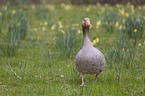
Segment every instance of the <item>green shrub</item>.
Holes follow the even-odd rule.
[[[135,53],[136,53],[134,48],[130,47],[129,42],[126,42],[122,40],[118,40],[118,41],[115,47],[111,48],[108,50],[107,51],[105,55],[107,64],[109,68],[116,67],[118,68],[119,67],[130,69],[131,68],[139,68],[139,64],[135,59]]]
[[[125,26],[122,31],[122,32],[124,35],[124,37],[129,38],[137,39],[142,38],[144,29],[144,22],[145,22],[143,18],[140,18],[135,16],[134,18],[127,18],[125,19],[125,23],[122,25]]]
[[[103,23],[104,21],[103,25],[106,29],[106,32],[112,33],[115,32],[115,26],[117,19],[117,12],[115,11],[109,10],[109,9],[105,11],[104,10],[103,19]]]
[[[2,15],[3,20],[1,21],[0,22],[0,23],[2,27],[0,28],[1,32],[1,34],[3,37],[1,38],[0,47],[0,55],[5,56],[11,56],[15,55],[15,54],[18,50],[18,49],[20,46],[22,40],[24,40],[24,38],[25,38],[27,34],[27,30],[28,26],[26,17],[25,16],[25,15],[20,12],[18,12],[15,10],[9,11],[11,10],[5,10],[8,12],[3,12]]]
[[[75,50],[77,50],[78,47],[80,47],[82,42],[81,41],[81,37],[80,39],[81,34],[76,33],[78,32],[78,30],[76,27],[74,30],[72,29],[69,30],[69,32],[66,32],[62,31],[57,33],[56,46],[57,49],[59,53],[59,55],[63,57],[63,56],[67,56],[68,58],[73,57]]]

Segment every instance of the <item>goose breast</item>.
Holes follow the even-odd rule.
[[[77,70],[80,72],[81,72],[85,74],[97,74],[101,72],[104,68],[105,64],[105,60],[104,56],[101,51],[96,48],[92,47],[88,48],[82,48],[78,53],[76,56],[75,62]]]

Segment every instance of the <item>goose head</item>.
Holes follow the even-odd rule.
[[[90,23],[90,19],[88,18],[84,18],[82,22],[82,27],[87,28],[88,26],[88,29],[91,24]]]

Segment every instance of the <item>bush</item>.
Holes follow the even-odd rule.
[[[123,41],[120,41],[118,40],[116,47],[111,48],[108,50],[107,51],[105,55],[107,64],[109,68],[113,68],[111,67],[117,68],[121,67],[122,68],[128,68],[126,69],[135,68],[139,68],[139,64],[135,59],[135,49],[128,46],[130,45],[127,44],[130,44]]]
[[[131,38],[135,39],[142,38],[143,32],[144,23],[144,19],[142,18],[136,17],[136,15],[133,19],[131,18],[127,18],[125,19],[125,23],[122,25],[125,26],[122,31],[123,34],[128,38],[128,37]]]
[[[20,46],[22,39],[23,41],[27,34],[27,29],[28,27],[26,17],[24,16],[25,15],[19,12],[16,12],[16,10],[11,10],[13,11],[7,10],[7,12],[3,12],[2,15],[3,20],[2,21],[0,20],[1,27],[2,26],[4,26],[0,28],[1,31],[0,31],[3,37],[1,38],[0,47],[0,55],[5,56],[11,56],[15,55],[15,54],[18,50],[18,49]]]
[[[57,33],[56,45],[57,51],[58,49],[59,54],[61,57],[65,56],[69,57],[67,58],[73,57],[74,51],[77,50],[78,47],[81,46],[81,42],[82,44],[80,36],[82,35],[77,33],[78,31],[78,30],[76,27],[74,30],[72,29],[69,30],[69,32],[66,32],[62,31]]]

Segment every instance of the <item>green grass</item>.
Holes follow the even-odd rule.
[[[8,5],[3,5],[3,7],[0,6],[0,12],[3,14],[8,12],[10,13],[14,10],[16,10],[16,15],[19,12],[23,14],[24,18],[28,21],[28,31],[23,41],[21,39],[21,43],[15,54],[11,55],[4,55],[0,54],[0,95],[5,96],[14,96],[18,95],[22,96],[29,95],[33,96],[37,95],[56,96],[69,96],[67,95],[76,96],[117,96],[144,96],[145,94],[145,49],[145,33],[144,29],[145,25],[142,26],[142,37],[138,38],[137,41],[132,38],[123,38],[125,33],[121,31],[124,31],[123,20],[125,21],[127,17],[121,15],[121,10],[125,9],[123,10],[130,15],[128,18],[133,18],[136,16],[143,19],[143,16],[145,16],[145,6],[140,6],[136,9],[132,9],[132,5],[126,6],[101,6],[97,5],[85,6],[71,6],[55,5],[51,6],[47,5],[26,5],[16,6]],[[104,54],[106,58],[106,64],[105,68],[98,78],[98,82],[94,83],[95,79],[95,75],[85,75],[85,87],[80,87],[81,82],[81,78],[80,74],[76,71],[75,64],[75,56],[80,49],[83,43],[83,35],[77,33],[77,38],[68,37],[64,37],[63,39],[71,40],[76,43],[71,48],[71,53],[60,54],[59,51],[62,52],[66,49],[59,48],[58,41],[59,36],[70,34],[70,30],[73,30],[74,24],[79,24],[76,31],[71,32],[76,32],[81,29],[81,23],[84,17],[89,17],[93,28],[90,29],[90,38],[92,42],[95,38],[99,38],[99,42],[94,45],[96,47],[100,49]],[[3,22],[0,21],[1,26],[0,27],[0,43],[3,43],[4,38],[7,34],[7,27],[10,22],[7,22],[7,19],[1,19],[0,15],[0,20],[3,20]],[[140,30],[138,26],[134,24],[134,28],[128,25],[124,28],[130,27],[128,30],[134,30],[135,26]],[[59,28],[58,21],[61,21],[63,28]],[[96,22],[101,21],[101,25],[97,28]],[[67,43],[61,43],[67,48],[72,45],[66,46]],[[54,24],[56,25],[54,30],[51,29]],[[64,34],[60,31],[62,30],[66,33]],[[116,22],[120,23],[116,26]],[[120,29],[120,25],[123,27]],[[3,47],[7,49],[7,46]],[[126,51],[130,49],[132,51]],[[7,6],[7,10],[5,7]],[[130,23],[133,21],[129,21]],[[47,22],[47,24],[43,23]],[[80,44],[76,46],[76,44]]]

